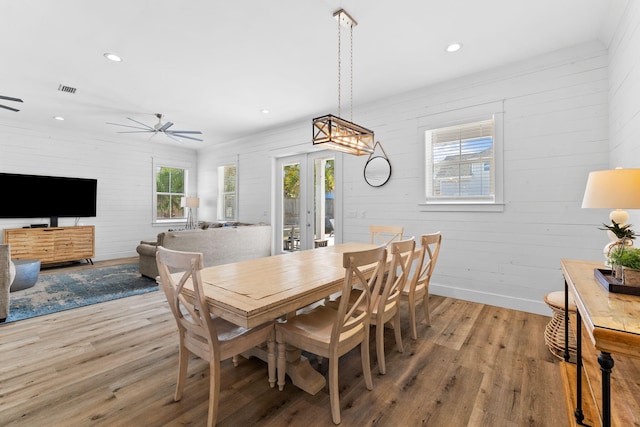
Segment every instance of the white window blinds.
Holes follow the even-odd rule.
[[[427,200],[453,202],[457,201],[487,203],[495,200],[494,119],[490,119],[443,128],[429,130],[425,132],[426,155],[427,159],[426,182],[426,193]]]

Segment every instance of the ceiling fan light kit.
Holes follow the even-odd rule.
[[[360,156],[374,153],[374,132],[366,128],[353,123],[353,97],[352,93],[353,67],[353,27],[358,24],[343,8],[333,14],[338,23],[338,117],[330,114],[313,119],[313,145],[318,145],[323,144],[331,149]],[[351,121],[340,118],[341,98],[341,26],[350,30],[351,87]]]

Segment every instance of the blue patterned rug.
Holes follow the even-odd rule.
[[[133,263],[65,273],[46,275],[41,274],[35,286],[30,288],[10,293],[10,312],[6,322],[10,322],[52,313],[111,300],[158,290],[155,280],[140,275],[137,263]]]

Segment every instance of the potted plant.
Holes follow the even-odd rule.
[[[623,249],[628,246],[633,246],[633,241],[637,235],[635,233],[631,227],[631,224],[625,224],[621,225],[613,220],[611,225],[603,224],[603,228],[598,228],[601,230],[606,230],[612,240],[605,248],[606,264],[608,266],[612,266],[611,253],[615,250],[622,248]],[[613,240],[613,235],[618,240]],[[614,276],[617,274],[614,268]]]
[[[616,273],[615,275],[624,285],[633,286],[640,286],[640,249],[638,248],[627,247],[623,245],[618,245],[609,254],[612,264],[612,270]]]

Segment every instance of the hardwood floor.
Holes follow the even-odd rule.
[[[181,402],[173,402],[178,360],[176,327],[162,292],[145,294],[0,326],[0,426],[161,426],[206,425],[209,367],[199,359],[191,359],[185,396]],[[543,336],[548,317],[436,296],[431,296],[432,326],[418,325],[419,340],[411,341],[407,316],[403,309],[402,325],[405,353],[396,352],[392,329],[385,331],[387,374],[383,376],[377,374],[374,339],[372,334],[371,359],[375,390],[367,391],[361,373],[359,351],[352,351],[340,359],[340,394],[342,425],[411,426],[568,426],[558,359],[545,348]],[[288,381],[283,392],[269,388],[265,363],[259,359],[242,359],[235,369],[230,360],[223,362],[221,396],[218,426],[280,426],[285,425],[332,426],[327,388],[314,396],[304,393]],[[328,367],[311,357],[312,364],[325,374]]]

